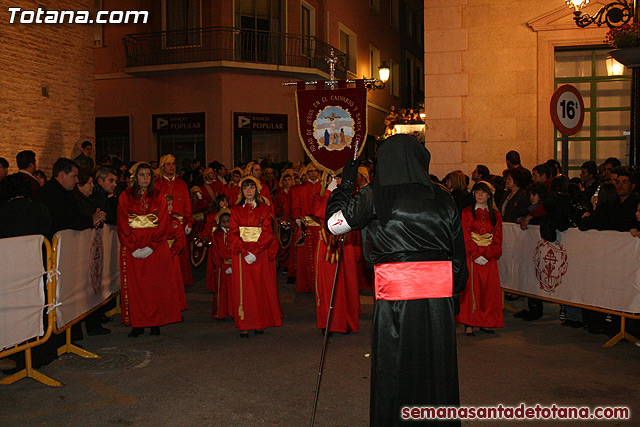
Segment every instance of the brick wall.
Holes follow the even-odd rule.
[[[94,3],[90,0],[42,1],[0,0],[0,156],[10,161],[10,173],[18,171],[14,157],[20,150],[29,149],[36,152],[38,167],[49,175],[54,161],[59,157],[74,157],[80,152],[79,145],[83,140],[94,140],[95,97],[94,93],[93,26],[80,24],[10,24],[8,7],[20,7],[25,10],[35,10],[41,3],[49,10],[91,10]],[[43,85],[48,92],[48,96],[43,96]]]

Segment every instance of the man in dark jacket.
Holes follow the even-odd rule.
[[[94,173],[94,189],[89,198],[94,205],[106,214],[106,223],[112,225],[116,226],[116,219],[118,199],[114,192],[117,185],[117,177],[115,171],[109,167],[101,167]]]
[[[49,238],[58,231],[66,229],[82,230],[96,226],[102,221],[106,220],[106,214],[98,209],[90,216],[83,213],[80,208],[77,201],[74,196],[73,190],[76,186],[78,182],[78,165],[73,161],[67,158],[60,158],[54,163],[52,174],[53,178],[37,191],[33,199],[35,201],[44,204],[48,208],[52,218],[53,228],[51,235],[47,236]]]
[[[430,154],[418,141],[407,135],[397,135],[389,138],[380,147],[375,182],[352,196],[357,169],[352,161],[343,170],[343,181],[331,195],[327,207],[327,227],[334,234],[342,234],[352,230],[362,230],[363,249],[367,262],[374,267],[376,301],[374,311],[372,349],[372,375],[370,413],[372,426],[396,426],[402,423],[407,406],[459,406],[457,359],[455,333],[456,296],[464,289],[468,276],[465,247],[459,215],[451,195],[442,187],[431,182],[428,177]],[[450,420],[441,425],[460,425],[460,420]]]

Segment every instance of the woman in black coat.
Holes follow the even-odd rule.
[[[510,169],[505,172],[505,180],[506,190],[498,206],[503,218],[503,222],[509,222],[513,223],[517,222],[528,214],[528,207],[530,203],[529,197],[525,189],[526,175],[519,169]]]

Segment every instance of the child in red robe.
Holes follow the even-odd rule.
[[[167,202],[167,211],[169,215],[168,231],[167,236],[173,263],[173,267],[176,279],[178,294],[178,298],[181,311],[188,309],[187,304],[185,288],[182,284],[182,275],[179,255],[186,245],[186,235],[179,219],[172,215],[173,209],[173,197],[170,195],[165,195]]]
[[[208,255],[207,276],[207,288],[213,290],[214,294],[212,312],[211,317],[222,321],[229,316],[233,316],[232,301],[230,294],[232,266],[232,258],[228,235],[230,224],[230,217],[231,213],[228,208],[223,208],[217,213],[216,220],[218,226],[212,235],[212,240]]]

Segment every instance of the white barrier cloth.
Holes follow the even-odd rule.
[[[540,239],[539,226],[530,226],[528,230],[521,230],[519,225],[503,223],[503,253],[498,263],[502,287],[544,297],[624,312],[640,313],[640,240],[624,232],[569,229],[562,233],[558,233],[558,241],[553,243]]]
[[[57,268],[60,273],[57,283],[57,301],[60,305],[57,309],[57,325],[59,329],[103,302],[113,293],[120,290],[119,243],[115,227],[106,225],[100,229],[89,229],[81,231],[69,230],[63,230],[57,233],[59,244],[57,260]]]
[[[43,312],[45,305],[43,251],[44,236],[39,236],[26,236],[0,239],[0,350],[6,348],[35,337],[44,335],[43,318]]]

